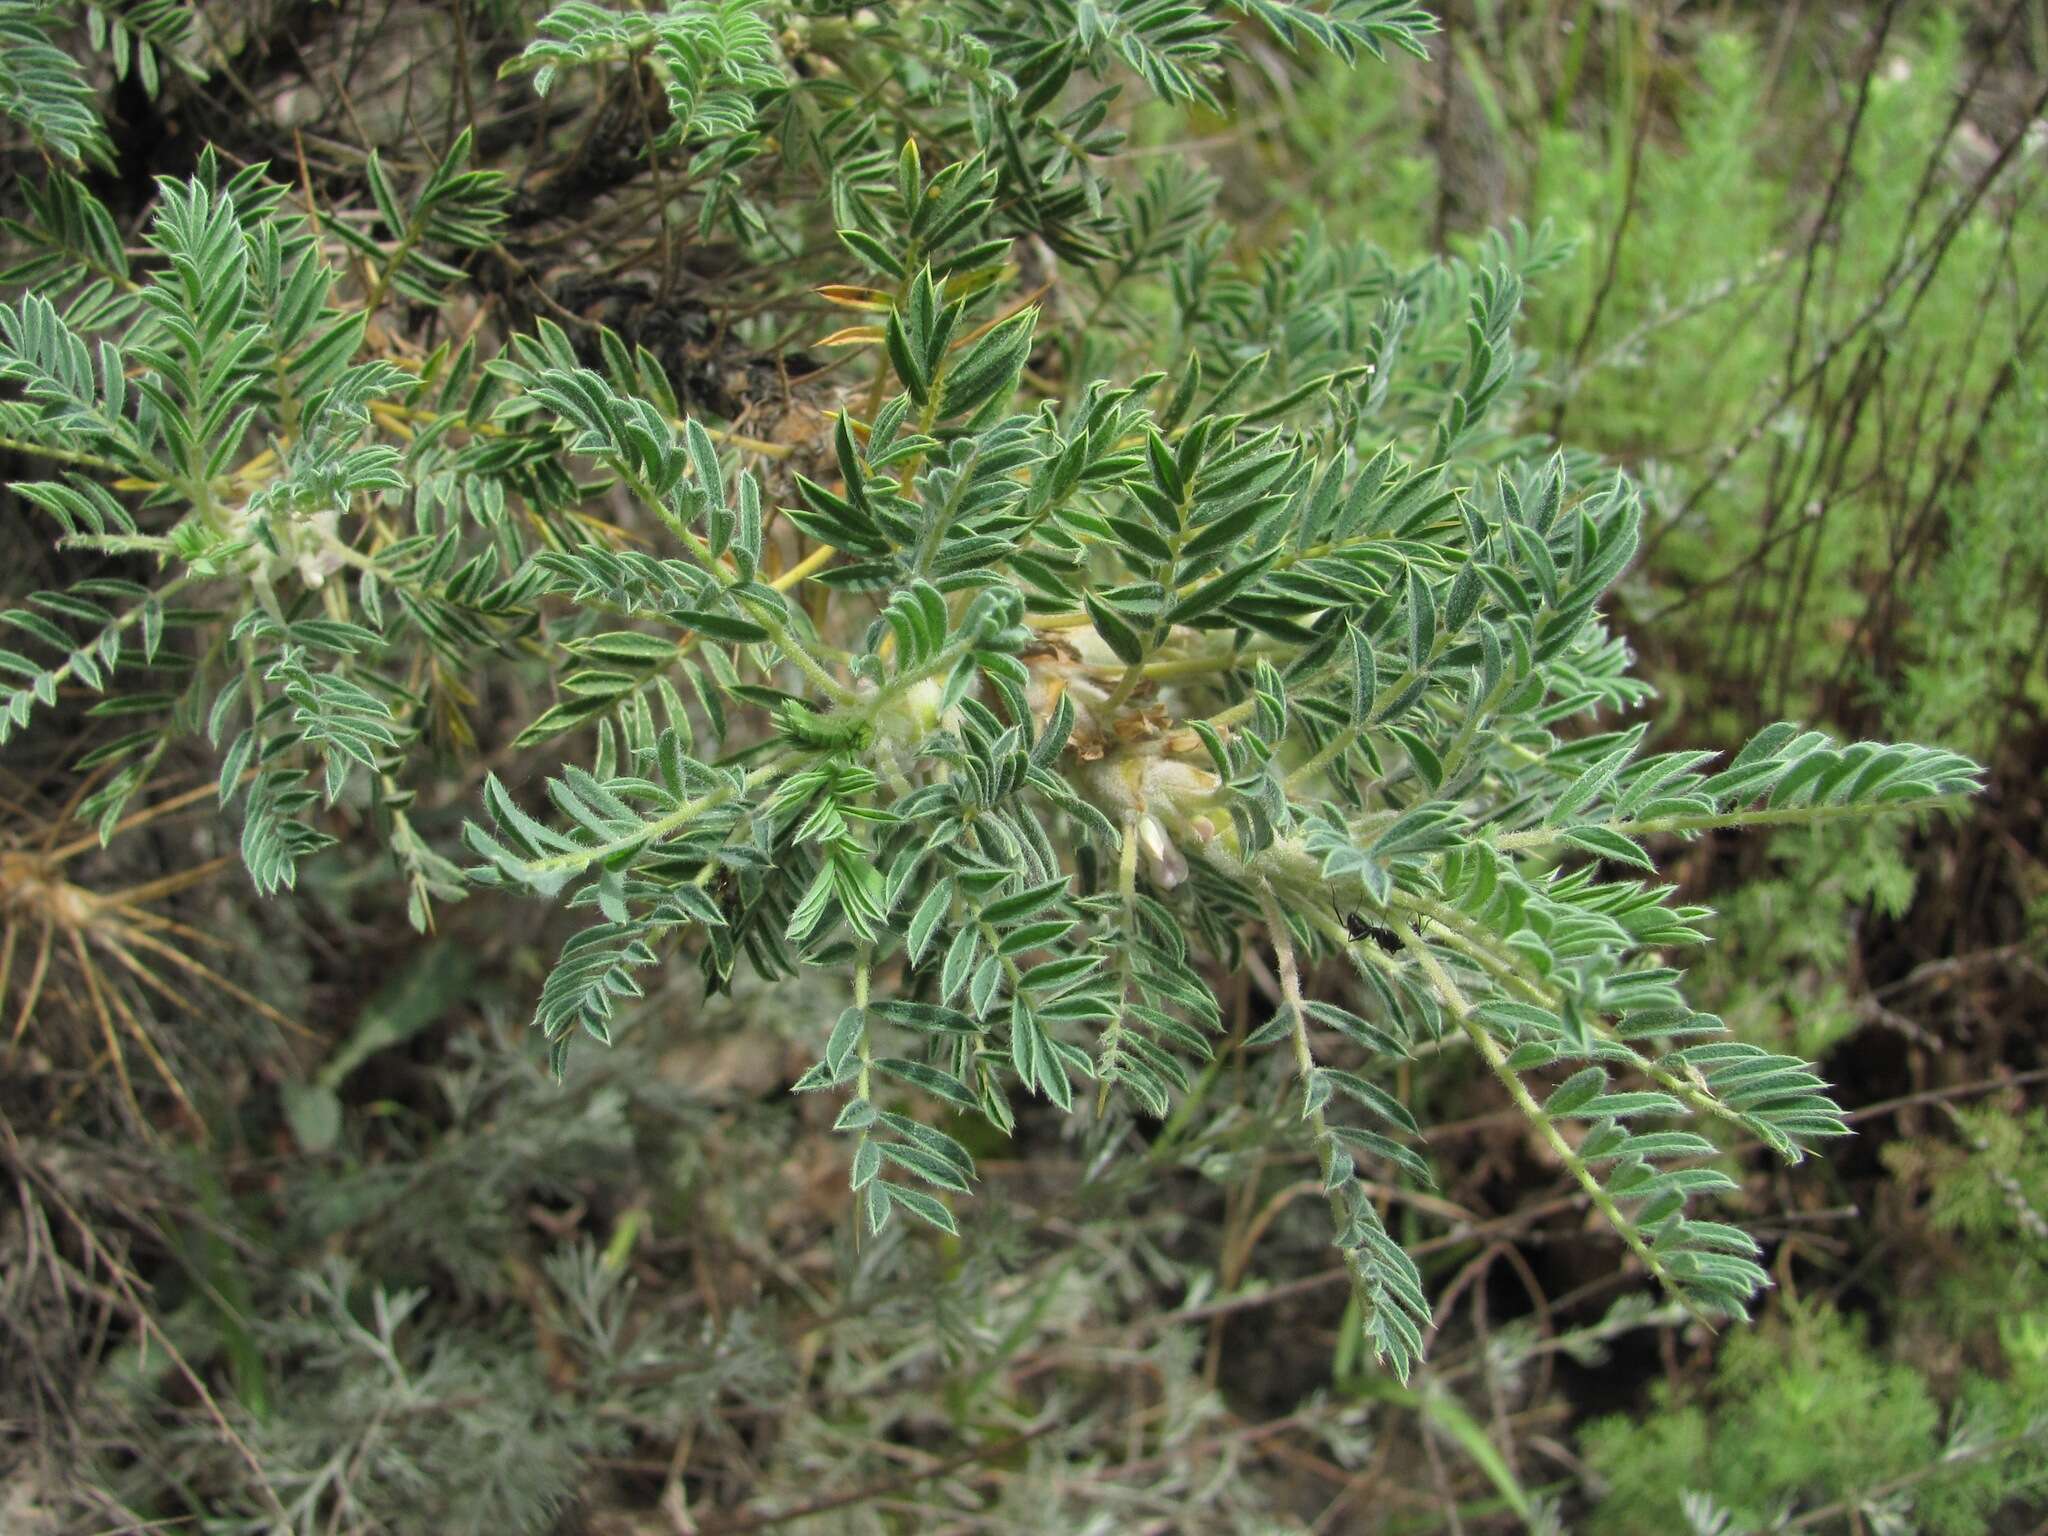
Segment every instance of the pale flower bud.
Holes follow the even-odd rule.
[[[1139,818],[1136,831],[1140,849],[1145,855],[1151,880],[1163,890],[1172,890],[1185,881],[1189,873],[1189,866],[1160,821],[1149,813]]]

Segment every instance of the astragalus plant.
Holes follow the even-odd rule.
[[[1974,765],[1948,752],[1770,728],[1733,755],[1645,752],[1648,694],[1599,610],[1636,548],[1644,510],[1626,481],[1517,433],[1521,284],[1558,253],[1541,232],[1409,269],[1309,233],[1247,261],[1191,170],[1121,176],[1118,81],[1217,108],[1246,47],[1422,48],[1427,17],[1391,0],[930,4],[860,10],[685,0],[660,13],[571,3],[540,19],[500,91],[545,91],[555,125],[518,191],[465,130],[403,175],[376,152],[328,178],[215,164],[163,185],[138,256],[84,182],[57,166],[11,227],[15,297],[0,316],[0,438],[50,468],[18,491],[105,569],[6,612],[9,730],[77,697],[122,725],[78,766],[100,776],[86,811],[108,829],[187,737],[210,743],[256,888],[275,893],[339,837],[381,841],[420,926],[447,900],[560,902],[581,922],[548,973],[535,1014],[560,1070],[578,1034],[604,1042],[656,966],[844,973],[852,995],[796,1089],[839,1096],[858,1221],[878,1230],[900,1210],[951,1233],[976,1171],[947,1117],[980,1116],[1007,1133],[1026,1098],[1086,1116],[1163,1117],[1221,1041],[1212,978],[1270,953],[1278,1006],[1241,1048],[1287,1053],[1295,1086],[1270,1112],[1313,1148],[1371,1344],[1403,1376],[1420,1354],[1429,1300],[1358,1177],[1426,1182],[1425,1133],[1388,1083],[1412,1046],[1451,1038],[1494,1077],[1649,1273],[1702,1315],[1738,1313],[1766,1278],[1745,1233],[1693,1214],[1727,1179],[1693,1123],[1720,1121],[1794,1159],[1845,1124],[1807,1064],[1736,1043],[1686,1003],[1676,959],[1703,940],[1706,915],[1656,883],[1653,851],[1718,828],[1799,823],[1936,804],[1972,788]],[[638,236],[585,259],[640,275],[600,326],[523,258],[535,222],[564,216],[549,170],[603,212],[640,211]],[[522,765],[488,777],[458,846],[416,812],[479,739]],[[791,404],[763,437],[731,376],[767,367]],[[500,733],[479,704],[545,678],[554,700]],[[1352,971],[1341,1001],[1304,985],[1311,964],[1341,954]],[[702,319],[692,351],[629,333],[680,315]],[[523,324],[501,338],[468,294],[488,287]]]

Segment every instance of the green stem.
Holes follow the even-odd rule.
[[[974,467],[981,455],[978,446],[974,456],[955,479],[952,489],[940,507],[934,510],[930,523],[920,538],[913,561],[913,575],[918,578],[927,577],[972,479]],[[916,462],[901,482],[903,490],[908,493],[916,472]],[[924,414],[930,416],[936,405],[939,382],[935,380],[931,403]],[[926,421],[921,430],[928,433],[931,425]]]
[[[772,642],[812,683],[837,704],[844,706],[859,702],[860,696],[857,691],[833,677],[821,661],[802,644],[780,617],[770,612],[765,601],[746,601],[745,606],[755,621],[768,631]]]
[[[739,784],[728,784],[684,804],[668,814],[642,825],[629,835],[543,858],[523,866],[537,873],[574,872],[630,848],[660,841],[685,827],[697,817],[773,779],[794,766],[797,754],[791,752],[751,769]]]
[[[1388,698],[1396,698],[1426,673],[1448,644],[1448,637],[1439,635],[1422,669],[1407,668],[1391,686],[1381,691]],[[1244,699],[1209,717],[1207,723],[1218,730],[1232,727],[1253,713],[1256,708],[1256,698],[1249,695]],[[1319,682],[1343,663],[1334,660],[1325,663],[1295,685],[1296,691],[1304,690]],[[1380,716],[1376,714],[1372,723],[1378,723]]]
[[[153,603],[159,604],[198,579],[190,574],[172,579],[156,590],[150,598],[119,615],[88,643],[74,648],[69,656],[48,674],[53,688],[65,682],[74,672],[76,656],[96,650],[100,637],[109,632],[124,632],[140,620],[145,610]]]
[[[855,705],[861,698],[857,692],[831,675],[821,660],[797,639],[780,612],[773,610],[765,600],[742,596],[739,600],[756,623],[769,632],[770,641],[827,697],[840,706]],[[615,459],[613,465],[644,504],[651,508],[712,578],[729,593],[735,585],[728,567],[713,555],[710,546],[680,519],[639,475]]]
[[[1366,735],[1370,729],[1370,722],[1355,725],[1338,732],[1325,746],[1289,773],[1285,782],[1285,789],[1291,793],[1300,790]]]
[[[127,466],[98,455],[52,447],[33,441],[0,434],[0,450],[13,451],[51,459],[59,462],[116,474],[127,473]]]
[[[1514,681],[1504,675],[1475,706],[1469,714],[1442,760],[1442,782],[1447,785],[1455,783],[1480,729],[1492,716]]]
[[[1269,569],[1269,573],[1284,572],[1306,561],[1344,553],[1373,544],[1391,541],[1395,535],[1378,533],[1342,540],[1328,542],[1281,554]],[[1032,618],[1034,628],[1049,630],[1086,627],[1090,621],[1084,609]],[[1200,590],[1211,578],[1198,577],[1173,587],[1171,595],[1176,601]],[[1073,492],[1061,497],[1061,502],[1071,498]]]
[[[1104,715],[1114,716],[1128,700],[1138,684],[1146,676],[1146,664],[1142,660],[1128,664],[1103,708]]]
[[[1536,1006],[1560,1013],[1564,999],[1525,971],[1518,956],[1472,922],[1457,908],[1432,899],[1396,890],[1393,903],[1436,922],[1448,942],[1508,988]],[[1730,1107],[1703,1089],[1615,1039],[1610,1030],[1599,1029],[1603,1041],[1627,1053],[1627,1064],[1696,1112],[1718,1118],[1784,1149],[1782,1139],[1752,1117]]]
[[[1127,812],[1122,820],[1118,876],[1118,892],[1124,932],[1129,935],[1137,931],[1135,907],[1138,845],[1137,834],[1138,818],[1136,812]],[[1105,1064],[1120,1050],[1124,1016],[1120,1012],[1104,1031],[1102,1058]],[[1131,944],[1125,943],[1117,945],[1117,964],[1121,996],[1128,998],[1131,990]],[[1104,1071],[1099,1086],[1097,1108],[1098,1117],[1106,1110],[1109,1092],[1109,1075]]]
[[[1508,1067],[1505,1051],[1473,1014],[1460,988],[1414,930],[1396,918],[1389,923],[1398,940],[1416,958],[1442,1002],[1466,1033],[1516,1106],[1587,1195],[1594,1207],[1630,1248],[1652,1277],[1704,1322],[1709,1321],[1687,1302],[1683,1291],[1631,1219],[1625,1215],[1585,1161],[1569,1143],[1530,1092],[1520,1075]]]
[[[1855,804],[1745,809],[1593,824],[1588,830],[1608,831],[1632,838],[1669,834],[1683,835],[1722,828],[1816,824],[1850,817],[1915,809],[1962,806],[1962,796],[1940,795],[1912,801],[1895,801],[1877,805]],[[1568,832],[1582,829],[1541,827],[1502,835],[1494,845],[1503,852],[1523,852],[1554,847],[1562,843]]]
[[[1271,885],[1261,886],[1261,900],[1268,937],[1274,948],[1283,1002],[1291,1017],[1290,1042],[1297,1078],[1306,1101],[1316,1068],[1307,1026],[1306,1007],[1292,934]],[[1334,1144],[1323,1110],[1316,1108],[1307,1114],[1319,1173],[1328,1181]],[[1346,1267],[1360,1314],[1369,1316],[1375,1305],[1350,1254],[1346,1254]],[[1350,1214],[1336,1188],[1325,1189],[1335,1231],[1340,1237],[1350,1225]]]

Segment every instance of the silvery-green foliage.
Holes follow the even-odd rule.
[[[1461,1034],[1500,1079],[1646,1267],[1699,1312],[1738,1312],[1764,1279],[1744,1233],[1690,1213],[1695,1198],[1733,1186],[1684,1119],[1719,1119],[1795,1158],[1844,1125],[1807,1064],[1725,1040],[1718,1020],[1689,1009],[1666,953],[1700,942],[1705,915],[1625,872],[1654,870],[1646,842],[1742,824],[1804,822],[1951,797],[1974,782],[1970,763],[1935,749],[1838,744],[1790,725],[1770,727],[1724,764],[1703,753],[1644,753],[1645,725],[1591,731],[1576,722],[1643,697],[1597,609],[1633,549],[1642,510],[1625,482],[1574,485],[1559,458],[1525,457],[1487,431],[1517,371],[1511,329],[1519,278],[1506,264],[1470,272],[1376,273],[1358,286],[1420,333],[1413,359],[1273,384],[1260,352],[1212,386],[1201,368],[1018,409],[1031,312],[979,326],[942,269],[905,273],[878,329],[897,393],[834,428],[835,488],[799,475],[784,516],[841,557],[823,571],[834,627],[763,581],[761,487],[725,467],[704,432],[586,369],[542,368],[521,381],[579,457],[595,460],[668,528],[665,556],[588,546],[543,557],[556,591],[637,621],[616,631],[594,615],[557,711],[615,721],[594,763],[566,762],[532,811],[494,779],[469,834],[479,878],[590,909],[544,987],[537,1021],[561,1055],[578,1032],[603,1041],[667,946],[691,944],[709,975],[848,967],[855,991],[798,1090],[840,1093],[856,1192],[873,1231],[901,1209],[949,1232],[975,1166],[959,1140],[903,1109],[919,1101],[1012,1127],[1020,1094],[1072,1110],[1091,1084],[1100,1112],[1163,1115],[1210,1051],[1220,1016],[1206,977],[1255,935],[1278,956],[1283,1006],[1247,1043],[1293,1053],[1304,1134],[1313,1140],[1376,1348],[1405,1372],[1429,1314],[1417,1274],[1354,1181],[1361,1162],[1426,1180],[1417,1124],[1374,1072],[1422,1039]],[[1338,953],[1356,968],[1353,1006],[1304,996],[1303,964]],[[694,710],[663,683],[686,651],[726,703]]]
[[[0,327],[0,436],[51,465],[19,489],[66,541],[125,563],[6,612],[4,732],[73,695],[125,727],[93,750],[91,815],[110,828],[177,742],[206,742],[256,887],[274,893],[351,826],[380,836],[418,924],[467,891],[561,904],[580,921],[540,988],[536,1017],[560,1070],[577,1035],[605,1043],[658,967],[695,962],[712,984],[826,969],[851,985],[797,1090],[837,1096],[860,1223],[877,1235],[901,1212],[953,1234],[977,1174],[947,1115],[1011,1131],[1025,1100],[1092,1116],[1167,1116],[1222,1038],[1212,977],[1270,951],[1280,999],[1244,1048],[1284,1053],[1295,1082],[1283,1115],[1314,1153],[1372,1348],[1405,1377],[1431,1315],[1421,1279],[1360,1180],[1428,1181],[1427,1132],[1388,1084],[1415,1045],[1453,1039],[1482,1061],[1644,1268],[1700,1314],[1739,1314],[1766,1278],[1747,1234],[1697,1213],[1729,1180],[1700,1130],[1718,1124],[1794,1158],[1846,1127],[1809,1065],[1738,1043],[1686,1003],[1679,967],[1708,918],[1656,881],[1655,851],[1723,827],[1800,824],[1944,802],[1974,786],[1975,766],[1951,753],[1772,726],[1730,756],[1649,750],[1648,694],[1600,607],[1637,548],[1644,508],[1625,479],[1520,434],[1520,299],[1558,251],[1544,230],[1410,268],[1308,232],[1246,266],[1194,174],[1114,185],[1112,98],[1129,75],[1166,100],[1219,103],[1247,31],[1344,55],[1421,45],[1428,19],[1389,1],[943,5],[917,16],[686,0],[658,14],[565,4],[510,67],[556,98],[659,80],[668,119],[644,143],[668,253],[672,201],[730,232],[773,308],[790,251],[857,322],[829,339],[860,350],[815,453],[721,427],[646,347],[608,332],[582,344],[545,316],[495,348],[474,332],[402,360],[376,345],[370,323],[394,305],[441,303],[500,242],[512,190],[464,134],[407,178],[366,156],[363,219],[308,213],[263,166],[164,183],[138,260],[83,182],[58,169],[18,226]],[[414,799],[468,729],[466,678],[539,669],[554,698],[517,724],[534,782],[487,774],[459,847],[420,830]],[[24,120],[63,157],[87,153],[55,65]],[[1057,278],[1020,292],[1025,254]]]

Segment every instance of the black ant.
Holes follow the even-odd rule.
[[[1347,933],[1354,942],[1370,939],[1385,953],[1396,956],[1402,953],[1402,945],[1392,930],[1372,921],[1354,911],[1340,914]]]

